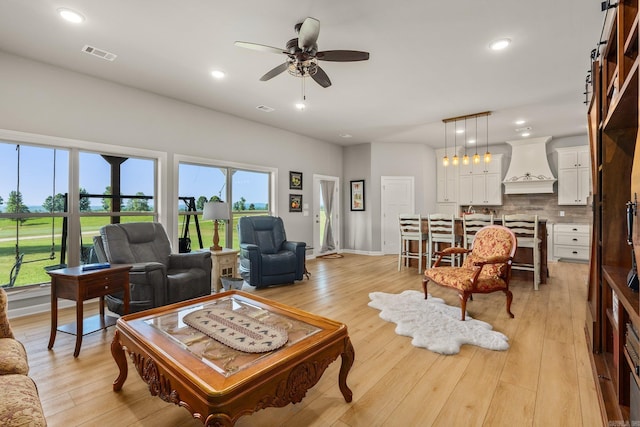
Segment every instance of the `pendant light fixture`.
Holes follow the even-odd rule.
[[[443,166],[446,167],[449,165],[449,159],[447,155],[447,124],[445,121],[445,154],[442,161],[443,161]]]
[[[488,133],[489,135],[488,128],[488,115],[490,114],[487,114],[486,117],[486,151],[484,157],[484,161],[485,163],[489,163],[491,160],[491,155],[488,149],[488,138],[489,140]]]
[[[475,164],[479,164],[480,162],[480,157],[477,151],[478,141],[478,135],[477,131],[478,125],[478,118],[476,115],[475,120],[475,153],[473,157],[473,163]]]
[[[467,118],[465,118],[464,121],[464,131],[465,135],[464,144],[464,154],[462,160],[462,164],[465,165],[469,165],[469,157],[467,154]]]
[[[470,160],[467,154],[467,119],[475,118],[475,139],[476,149],[473,158],[473,164],[479,164],[481,159],[478,153],[477,147],[478,143],[478,117],[486,116],[486,151],[484,158],[485,163],[489,163],[491,160],[491,155],[488,149],[488,117],[491,113],[491,111],[486,111],[478,113],[444,119],[443,120],[445,127],[445,154],[443,158],[443,166],[449,166],[449,159],[447,151],[447,124],[450,122],[454,122],[454,131],[455,135],[454,144],[454,154],[451,160],[451,162],[454,166],[459,164],[459,159],[457,155],[457,122],[464,119],[465,147],[464,155],[461,162],[465,165],[468,165]]]

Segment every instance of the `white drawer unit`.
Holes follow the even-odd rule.
[[[554,224],[554,257],[562,259],[588,261],[590,254],[590,226],[587,224]]]

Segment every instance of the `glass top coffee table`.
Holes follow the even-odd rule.
[[[151,394],[171,403],[184,407],[207,426],[220,425],[233,425],[240,416],[268,407],[278,407],[300,402],[308,390],[317,383],[328,366],[340,355],[342,360],[338,383],[345,400],[351,403],[352,393],[345,381],[354,360],[354,350],[344,324],[241,291],[230,291],[120,317],[117,322],[111,352],[121,372],[113,384],[114,392],[121,389],[128,375],[127,353],[141,378],[148,384]],[[255,352],[254,344],[271,345],[271,337],[282,336],[277,349]]]

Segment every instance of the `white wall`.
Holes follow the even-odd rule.
[[[435,209],[436,191],[435,151],[429,146],[418,144],[396,143],[374,143],[348,147],[344,148],[344,179],[345,183],[344,200],[346,223],[345,231],[344,248],[350,250],[361,253],[381,253],[382,248],[381,227],[381,176],[413,176],[415,180],[415,192],[416,212],[430,212]],[[350,212],[349,181],[355,179],[365,179],[365,212]]]
[[[342,146],[299,135],[132,88],[0,52],[0,129],[74,139],[88,142],[148,149],[167,153],[168,165],[173,165],[173,157],[177,154],[277,168],[279,175],[277,194],[278,213],[286,222],[288,239],[307,241],[310,246],[313,241],[313,217],[288,212],[288,171],[302,171],[304,180],[303,199],[313,212],[312,179],[313,173],[334,176],[342,176]],[[170,166],[167,178],[169,183],[175,180]],[[177,195],[168,195],[167,200],[177,200]]]
[[[343,172],[343,203],[342,203],[344,215],[343,227],[344,227],[343,249],[352,251],[358,253],[369,253],[372,249],[371,231],[372,213],[374,207],[372,178],[371,169],[371,144],[360,144],[360,145],[345,147],[343,151],[343,163],[344,167]],[[365,179],[365,211],[350,211],[350,181]]]

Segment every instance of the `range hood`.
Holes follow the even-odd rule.
[[[552,138],[550,137],[542,137],[524,140],[512,141],[506,141],[512,148],[512,156],[508,171],[503,182],[505,189],[505,194],[553,193],[553,185],[556,180],[552,173],[547,160],[546,145]]]

